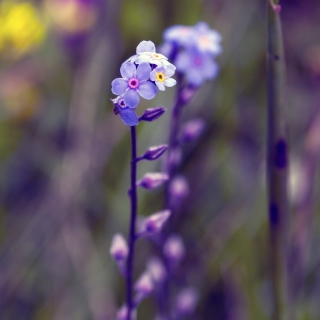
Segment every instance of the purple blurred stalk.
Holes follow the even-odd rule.
[[[133,276],[134,270],[133,266],[134,262],[134,246],[136,238],[135,230],[137,211],[137,191],[136,187],[137,173],[137,163],[136,159],[137,157],[136,134],[136,130],[135,126],[131,126],[131,146],[132,150],[131,155],[131,186],[130,190],[131,208],[131,212],[129,233],[128,242],[129,246],[129,250],[127,264],[127,272],[126,276],[127,284],[126,282],[127,290],[127,305],[128,307],[127,320],[131,320],[131,315],[133,307]]]
[[[278,2],[271,4],[267,0],[268,12],[268,17],[267,21],[268,31],[268,56],[267,60],[268,74],[267,97],[268,119],[267,132],[267,173],[268,195],[269,218],[270,230],[270,255],[273,292],[273,307],[274,307],[272,319],[277,320],[289,320],[287,267],[289,238],[290,220],[290,213],[288,197],[288,168],[289,164],[288,145],[288,137],[286,120],[285,73],[285,60],[283,46],[280,13]]]

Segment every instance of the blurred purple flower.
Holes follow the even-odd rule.
[[[219,55],[222,51],[222,49],[220,43],[222,39],[221,35],[216,31],[212,29],[210,29],[207,23],[203,22],[198,22],[194,27],[194,35],[193,35],[195,46],[197,50],[204,53],[208,53],[214,56]]]
[[[188,183],[186,179],[181,175],[175,177],[170,181],[169,190],[171,204],[175,207],[180,204],[182,200],[186,198],[189,194],[190,191]]]
[[[177,44],[181,46],[189,46],[191,41],[192,41],[194,32],[193,28],[189,26],[179,25],[175,25],[170,27],[165,30],[163,36],[165,41],[168,42],[172,42]]]
[[[181,291],[178,295],[176,301],[176,307],[177,313],[181,316],[187,316],[193,313],[196,307],[199,298],[199,294],[197,290],[193,288],[186,288]]]
[[[139,121],[137,116],[134,110],[126,106],[124,102],[123,96],[119,96],[114,99],[111,99],[112,102],[114,106],[114,114],[120,114],[120,117],[126,125],[131,126],[133,126],[138,125]]]
[[[218,71],[218,66],[212,59],[211,55],[206,53],[202,53],[194,48],[187,49],[189,50],[179,52],[176,58],[175,64],[177,68],[180,72],[184,73],[186,78],[187,83],[193,86],[198,87],[204,83],[208,79],[213,79],[217,75]]]
[[[150,74],[150,79],[155,82],[155,83],[159,90],[164,91],[165,91],[165,86],[170,87],[174,86],[176,84],[176,80],[175,80],[171,78],[175,72],[176,68],[176,67],[172,65],[167,65],[169,66],[163,67],[161,66],[154,69]]]
[[[199,138],[199,137],[202,133],[205,127],[205,121],[199,118],[198,119],[194,119],[184,124],[182,131],[181,138],[182,141],[187,142],[193,141]]]
[[[164,254],[170,263],[177,265],[183,258],[185,254],[185,248],[183,243],[181,237],[177,235],[173,235],[168,238],[165,243],[163,249]]]
[[[163,264],[158,258],[154,257],[153,257],[149,259],[147,266],[147,270],[150,275],[152,279],[155,284],[159,284],[159,283],[163,282],[166,277],[166,272],[165,268]]]
[[[137,67],[133,62],[127,62],[121,65],[120,71],[122,78],[118,78],[112,81],[112,93],[118,95],[123,95],[124,102],[127,107],[132,108],[136,108],[140,101],[140,96],[148,100],[154,98],[157,93],[157,88],[152,82],[148,81],[150,77],[151,68],[148,63],[142,63]]]

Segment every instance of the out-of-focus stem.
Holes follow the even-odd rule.
[[[288,137],[286,121],[285,64],[280,15],[279,11],[267,1],[268,11],[268,17],[267,21],[268,29],[268,55],[267,59],[268,75],[267,102],[268,113],[267,154],[267,172],[268,194],[269,218],[270,225],[271,263],[271,267],[273,290],[273,299],[274,307],[272,320],[289,320],[288,295],[287,264],[288,258],[288,249],[290,222],[290,212],[288,198],[288,169],[289,165],[288,144]]]
[[[132,147],[131,156],[131,186],[130,190],[131,206],[131,212],[129,234],[128,240],[129,244],[129,250],[127,264],[127,272],[126,276],[127,286],[127,308],[128,306],[127,320],[131,320],[131,316],[133,307],[133,285],[134,263],[134,248],[136,237],[135,230],[137,211],[137,191],[136,187],[137,173],[137,163],[136,159],[137,157],[136,134],[136,130],[135,126],[131,126],[131,149]]]

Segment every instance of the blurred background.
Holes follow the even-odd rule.
[[[184,146],[181,171],[190,184],[190,195],[177,211],[176,232],[182,236],[187,250],[183,263],[178,272],[184,275],[184,282],[200,291],[199,301],[195,312],[187,319],[208,320],[270,320],[271,309],[268,234],[265,175],[266,106],[266,1],[242,0],[162,0],[61,0],[25,1],[1,0],[0,8],[0,318],[6,320],[115,319],[117,310],[125,301],[125,283],[109,253],[111,238],[117,231],[127,235],[130,202],[127,193],[129,183],[130,131],[113,112],[111,81],[120,76],[119,69],[122,62],[135,53],[137,44],[143,40],[151,40],[157,45],[161,45],[163,29],[176,24],[193,25],[199,21],[205,21],[222,35],[223,52],[217,59],[220,69],[219,75],[200,89],[192,103],[184,109],[183,122],[198,117],[206,120],[206,130],[198,141]],[[318,1],[282,0],[282,17],[287,66],[288,123],[290,132],[292,225],[291,232],[290,286],[296,318],[302,320],[320,319],[319,180],[320,124],[320,5]],[[138,150],[140,155],[150,145],[166,143],[171,108],[174,100],[174,89],[168,89],[151,101],[143,100],[136,111],[139,115],[146,108],[162,105],[168,110],[157,122],[138,124]],[[139,189],[139,208],[141,215],[148,215],[163,208],[163,188],[152,192]],[[143,240],[137,243],[136,276],[142,272],[152,249],[150,242]],[[155,319],[155,303],[152,295],[139,306],[138,319]],[[138,177],[149,171],[162,169],[159,161],[139,165]]]

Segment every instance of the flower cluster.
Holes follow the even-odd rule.
[[[122,64],[120,71],[122,78],[118,78],[112,81],[112,93],[118,96],[114,99],[112,99],[114,106],[114,113],[119,114],[124,123],[129,126],[134,126],[138,124],[139,120],[135,112],[135,110],[140,101],[140,97],[149,100],[153,99],[159,91],[164,91],[166,86],[171,87],[175,85],[176,81],[171,78],[175,73],[176,67],[168,61],[167,57],[161,54],[157,53],[154,43],[150,41],[142,41],[137,47],[135,55],[131,57]]]
[[[161,52],[162,52],[172,59],[179,72],[184,75],[187,84],[193,87],[198,87],[203,84],[206,80],[214,78],[218,72],[218,66],[213,59],[223,51],[220,44],[222,37],[217,31],[210,29],[208,25],[203,22],[198,22],[194,27],[178,25],[172,26],[165,30],[164,35],[165,42],[161,48]]]

